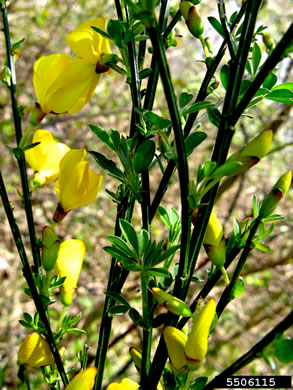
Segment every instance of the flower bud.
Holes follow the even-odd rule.
[[[51,271],[54,267],[57,260],[60,244],[58,237],[53,228],[47,226],[43,228],[42,235],[42,261],[43,267],[47,272]]]
[[[194,320],[192,327],[187,339],[185,347],[185,356],[187,361],[187,365],[190,370],[196,370],[200,365],[206,355],[208,347],[208,340],[209,332],[216,310],[216,303],[214,299],[210,299]]]
[[[31,367],[39,367],[51,365],[55,363],[55,361],[51,351],[49,345],[45,339],[38,333],[34,332],[26,337],[19,349],[18,354],[18,360],[21,364],[25,364]],[[59,352],[63,356],[65,350],[63,346]]]
[[[96,372],[97,374],[97,369],[96,367],[92,367],[80,372],[80,373],[75,376],[70,382],[65,389],[66,390],[92,390],[94,386],[95,382]]]
[[[139,384],[131,379],[125,378],[120,382],[122,383],[112,383],[108,385],[106,390],[138,390],[139,388]]]
[[[202,35],[204,31],[204,29],[201,18],[195,6],[190,2],[186,1],[181,1],[183,2],[180,2],[179,8],[184,18],[189,29],[193,36],[199,39]]]
[[[129,350],[129,352],[134,363],[137,369],[139,370],[141,369],[142,355],[142,350],[140,348],[133,346],[131,346]]]
[[[170,326],[166,326],[163,331],[163,334],[167,349],[171,365],[175,372],[181,372],[187,370],[187,363],[185,355],[185,349],[187,340],[187,336],[180,330],[174,327]]]
[[[261,205],[259,212],[260,217],[265,218],[272,214],[273,212],[276,208],[281,199],[285,196],[291,184],[291,171],[289,170],[284,174],[283,174],[275,184],[272,189],[271,191],[265,198]]]
[[[233,170],[233,175],[229,176],[234,176],[246,172],[250,168],[259,162],[269,151],[272,143],[273,135],[273,131],[270,129],[266,129],[259,134],[250,141],[248,143],[243,149],[235,153],[229,157],[227,161],[240,161],[243,165],[235,170]]]
[[[59,251],[57,260],[55,266],[55,270],[56,274],[60,277],[66,277],[66,278],[61,288],[61,298],[62,302],[65,306],[69,306],[72,302],[73,298],[75,294],[76,288],[83,262],[85,254],[86,248],[84,242],[80,240],[71,239],[65,241],[61,243]]]
[[[159,288],[154,287],[152,289],[155,299],[169,311],[174,314],[185,317],[189,317],[193,314],[192,313],[188,305],[180,299],[169,294]]]

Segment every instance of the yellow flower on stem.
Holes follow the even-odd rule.
[[[72,58],[69,54],[63,53],[58,54],[54,54],[47,56],[43,56],[38,59],[34,65],[33,76],[33,84],[35,92],[37,98],[37,102],[35,110],[32,114],[31,120],[30,120],[32,124],[36,124],[41,122],[45,115],[51,112],[56,113],[53,107],[54,101],[52,101],[50,91],[54,90],[54,85],[55,81],[59,78],[72,62]]]
[[[37,130],[34,134],[32,141],[33,144],[39,142],[38,145],[26,151],[25,152],[25,158],[26,160],[33,170],[35,174],[34,179],[34,186],[40,186],[46,184],[48,184],[57,179],[59,171],[59,164],[64,155],[71,149],[68,146],[62,143],[57,143],[52,135],[49,131],[45,130]]]
[[[112,383],[109,385],[108,386],[106,390],[138,390],[139,388],[139,384],[131,379],[126,378],[122,380],[121,383]]]
[[[58,180],[55,184],[55,189],[58,200],[58,205],[54,215],[53,220],[57,222],[61,221],[71,209],[81,207],[92,203],[96,198],[97,194],[101,187],[103,180],[103,176],[98,174],[90,169],[90,162],[85,160],[86,153],[86,149],[73,149],[66,154],[61,161],[59,167],[59,175]]]
[[[56,274],[60,277],[66,277],[65,281],[61,287],[61,298],[62,302],[65,306],[69,306],[72,302],[76,289],[85,254],[86,248],[84,242],[80,240],[73,239],[69,239],[61,243],[54,269]]]
[[[174,327],[170,326],[166,326],[163,331],[163,334],[172,368],[177,373],[184,371],[187,371],[187,361],[185,355],[185,348],[187,341],[187,336],[180,330]]]
[[[189,333],[185,347],[185,355],[187,363],[189,370],[196,370],[200,365],[204,359],[206,355],[208,347],[208,338],[211,325],[213,321],[216,310],[216,303],[214,299],[210,299],[194,320],[190,333]]]
[[[174,314],[185,317],[189,317],[193,315],[188,305],[184,302],[178,298],[171,295],[160,289],[161,288],[153,287],[152,290],[154,296],[158,303],[164,306],[166,309]]]
[[[38,333],[34,332],[26,337],[19,349],[18,354],[18,360],[21,364],[25,364],[31,367],[39,367],[51,365],[55,363],[55,361],[51,351],[49,345],[45,339]],[[64,347],[62,347],[59,352],[61,352],[61,356],[64,355]]]
[[[97,369],[96,367],[92,367],[94,368],[89,368],[83,371],[82,371],[74,377],[66,387],[65,390],[92,390],[94,386]]]

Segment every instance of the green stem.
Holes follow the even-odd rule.
[[[223,292],[217,306],[217,313],[218,319],[223,311],[230,301],[231,292],[237,281],[245,263],[252,249],[251,247],[252,241],[256,233],[262,218],[257,218],[254,223],[251,229],[246,243],[236,267],[230,282]]]
[[[56,365],[61,377],[62,381],[65,386],[68,384],[68,381],[60,355],[56,345],[52,331],[49,322],[46,311],[44,308],[41,298],[37,290],[33,276],[26,253],[20,232],[17,224],[15,220],[7,194],[4,182],[0,171],[0,193],[4,208],[13,236],[22,264],[23,270],[23,274],[27,282],[27,284],[31,292],[34,303],[46,330],[46,339],[49,345],[55,360]]]
[[[151,352],[152,334],[152,329],[150,325],[149,312],[151,311],[149,310],[148,285],[147,275],[144,270],[143,268],[140,274],[141,284],[141,290],[143,321],[144,321],[143,338],[142,360],[141,371],[141,382],[140,384],[143,390],[148,388],[144,387],[146,383],[146,379],[149,373],[150,365]]]
[[[182,226],[181,239],[181,247],[178,274],[175,284],[174,289],[174,295],[180,295],[181,292],[182,282],[184,280],[187,266],[186,259],[186,255],[189,237],[189,219],[188,215],[189,211],[188,202],[188,185],[189,181],[187,159],[183,134],[180,117],[172,82],[166,57],[164,44],[162,40],[162,37],[154,18],[154,25],[146,28],[152,43],[154,52],[157,59],[158,66],[171,119],[173,128],[177,152],[177,158],[180,187],[182,214],[181,215]]]
[[[63,306],[62,312],[61,313],[59,317],[57,328],[59,330],[61,327],[63,319],[67,312],[67,308],[68,308],[67,306]]]
[[[185,385],[182,390],[188,390],[192,379],[193,373],[193,371],[188,371],[188,373]]]
[[[281,334],[293,325],[293,309],[285,318],[268,333],[257,343],[247,352],[244,354],[231,365],[223,371],[204,387],[203,390],[211,390],[217,387],[217,382],[221,379],[229,377],[253,361],[254,359],[259,357],[264,348],[272,342],[277,334]]]
[[[23,153],[17,158],[21,179],[25,209],[28,226],[33,257],[35,268],[35,273],[41,272],[41,263],[39,249],[37,244],[34,221],[33,216],[30,198],[30,193],[27,176],[24,154]],[[15,92],[16,92],[16,87],[15,70],[13,56],[11,53],[11,46],[8,20],[7,16],[6,1],[5,1],[1,8],[3,24],[3,29],[5,37],[6,47],[6,51],[8,62],[8,66],[11,73],[11,84],[9,88],[10,92],[12,109],[17,145],[19,148],[22,136],[21,124]]]

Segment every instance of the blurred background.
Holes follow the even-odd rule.
[[[273,233],[265,243],[271,250],[267,253],[254,250],[242,274],[245,285],[245,293],[231,303],[223,314],[210,340],[210,347],[206,362],[199,371],[199,375],[214,375],[222,370],[244,353],[287,314],[293,304],[293,242],[292,238],[293,226],[292,189],[276,211],[287,218],[276,224]],[[94,360],[110,262],[110,257],[102,248],[108,244],[107,236],[114,233],[116,206],[105,190],[116,191],[118,181],[106,175],[92,160],[91,167],[105,176],[104,184],[94,204],[71,211],[56,230],[62,240],[76,238],[85,240],[87,251],[76,298],[68,310],[73,316],[82,311],[82,318],[78,326],[86,331],[86,335],[65,337],[67,367],[77,368],[75,356],[86,342],[89,346],[89,359]],[[27,127],[30,109],[35,102],[32,80],[33,65],[40,56],[60,52],[70,52],[64,37],[83,21],[103,15],[108,20],[116,17],[114,2],[98,0],[34,0],[28,1],[16,0],[8,2],[8,10],[12,43],[24,38],[21,48],[22,56],[16,63],[18,103],[24,107],[23,128]],[[292,168],[293,131],[291,106],[266,100],[251,108],[238,123],[231,150],[231,154],[265,128],[273,128],[274,138],[270,153],[246,174],[234,181],[233,186],[217,201],[216,212],[224,225],[226,238],[231,234],[233,219],[241,220],[251,215],[253,194],[262,200],[282,173]],[[93,99],[79,114],[71,115],[47,116],[41,127],[52,132],[55,138],[71,147],[98,151],[115,160],[115,156],[90,131],[88,124],[98,125],[107,130],[113,128],[127,136],[130,122],[131,102],[129,87],[121,75],[113,72],[102,76]],[[17,351],[28,331],[18,323],[24,312],[34,313],[35,307],[22,290],[26,287],[21,270],[21,265],[3,209],[0,205],[0,389],[22,389],[17,374]],[[185,24],[181,19],[175,30],[176,47],[168,48],[168,57],[176,93],[187,92],[196,95],[205,71],[204,54],[199,42],[190,36]],[[20,187],[17,165],[6,146],[15,147],[14,127],[11,118],[10,95],[3,83],[0,90],[0,164],[17,222],[30,254],[29,240],[24,212],[17,191]],[[128,347],[141,344],[141,331],[132,325],[126,315],[114,318],[112,335],[105,375],[105,383],[125,373],[135,379],[136,374],[128,353]],[[264,24],[276,43],[292,21],[292,5],[289,0],[266,0],[263,5],[258,25]],[[37,234],[40,235],[44,226],[50,224],[56,205],[56,197],[52,184],[35,191],[32,197]],[[208,139],[190,156],[189,169],[190,178],[195,179],[198,165],[210,158],[217,129],[205,117],[199,127],[208,134]],[[275,361],[269,365],[259,358],[238,373],[242,375],[288,375],[293,366],[285,366]],[[206,16],[217,16],[216,2],[202,1],[198,8],[205,24],[205,36],[209,36],[215,55],[222,39],[207,21]],[[122,295],[140,310],[139,280],[132,276],[127,280]],[[162,203],[168,209],[173,206],[180,214],[178,181],[176,175]],[[292,81],[292,60],[286,59],[279,64],[278,83]],[[167,237],[167,230],[157,215],[152,224],[154,238],[158,241]],[[168,112],[160,84],[154,111],[167,118]],[[196,271],[199,277],[206,281],[209,264],[203,251]],[[38,370],[29,370],[33,388],[46,389]],[[161,178],[160,171],[154,168],[151,181],[152,198]],[[51,307],[52,318],[57,320],[61,309],[59,296]],[[221,279],[210,295],[217,300],[225,286]],[[240,7],[240,2],[226,1],[227,16]],[[224,97],[224,90],[221,86],[208,99],[216,102]],[[1,71],[5,60],[4,35],[2,33],[0,48]],[[191,299],[202,287],[204,282],[192,284],[189,295]],[[140,229],[140,209],[136,206],[133,224]],[[172,6],[177,10],[178,2],[173,1]],[[260,36],[260,47],[265,50]],[[160,329],[153,334],[158,338]],[[293,335],[292,328],[286,335]],[[146,58],[146,67],[151,59]],[[33,173],[28,169],[29,178]]]

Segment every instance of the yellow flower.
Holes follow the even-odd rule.
[[[38,333],[34,332],[26,337],[19,349],[18,354],[18,361],[23,364],[25,364],[31,367],[39,367],[51,365],[55,363],[55,361],[51,351],[49,345],[45,339]],[[62,356],[64,353],[64,347],[60,351]]]
[[[209,332],[216,310],[216,303],[214,299],[210,299],[203,309],[200,312],[197,316],[194,321],[185,346],[185,354],[187,362],[188,367],[191,371],[197,369],[205,357],[207,352],[208,346],[208,340]]]
[[[37,99],[40,109],[44,117],[47,113],[54,112],[54,110],[52,106],[54,102],[50,97],[50,91],[54,90],[54,83],[59,77],[68,67],[72,62],[72,58],[69,54],[63,53],[58,54],[54,54],[47,56],[43,56],[38,59],[34,65],[33,76],[33,84]]]
[[[107,390],[138,390],[139,388],[139,384],[132,380],[127,378],[124,379],[120,382],[122,383],[111,383],[109,386],[108,384]]]
[[[65,390],[92,390],[94,386],[96,374],[97,372],[97,368],[93,367],[94,368],[89,368],[83,371],[82,371],[73,378],[67,386]]]
[[[84,149],[73,149],[66,154],[61,161],[59,167],[59,175],[58,180],[55,184],[55,189],[59,204],[53,218],[56,221],[60,221],[71,209],[80,207],[92,203],[95,199],[103,181],[103,177],[90,169],[90,162],[85,160],[86,150]]]
[[[37,130],[34,134],[32,141],[32,143],[40,142],[40,144],[26,151],[25,152],[25,158],[26,160],[33,170],[35,174],[34,180],[34,184],[39,186],[50,183],[56,179],[57,179],[59,171],[59,165],[60,161],[63,157],[70,149],[68,146],[62,143],[57,143],[52,135],[49,131],[45,130]]]
[[[77,284],[82,266],[85,254],[86,248],[84,242],[80,240],[70,239],[65,241],[60,244],[60,248],[58,253],[58,257],[54,268],[56,273],[60,277],[66,277],[66,278],[61,288],[61,297],[62,303],[66,306],[70,305],[75,294]]]
[[[185,355],[185,348],[187,341],[187,336],[180,330],[174,327],[170,326],[166,326],[163,331],[164,338],[168,352],[168,355],[173,369],[176,373],[188,370],[187,369],[187,363]]]
[[[178,298],[171,295],[160,289],[161,288],[153,287],[152,290],[154,296],[158,303],[162,305],[169,311],[180,316],[187,317],[191,317],[192,313],[188,305],[184,302]]]
[[[110,69],[100,63],[104,54],[112,54],[108,40],[92,29],[91,25],[104,30],[105,26],[105,22],[104,18],[97,18],[83,23],[73,31],[67,35],[66,40],[71,49],[77,56],[72,60],[71,56],[65,53],[57,54],[42,57],[35,63],[34,70],[33,83],[37,98],[41,109],[41,113],[37,113],[35,121],[40,121],[46,114],[51,112],[56,114],[68,112],[72,114],[79,112],[89,101],[92,97],[102,73],[106,72]]]

